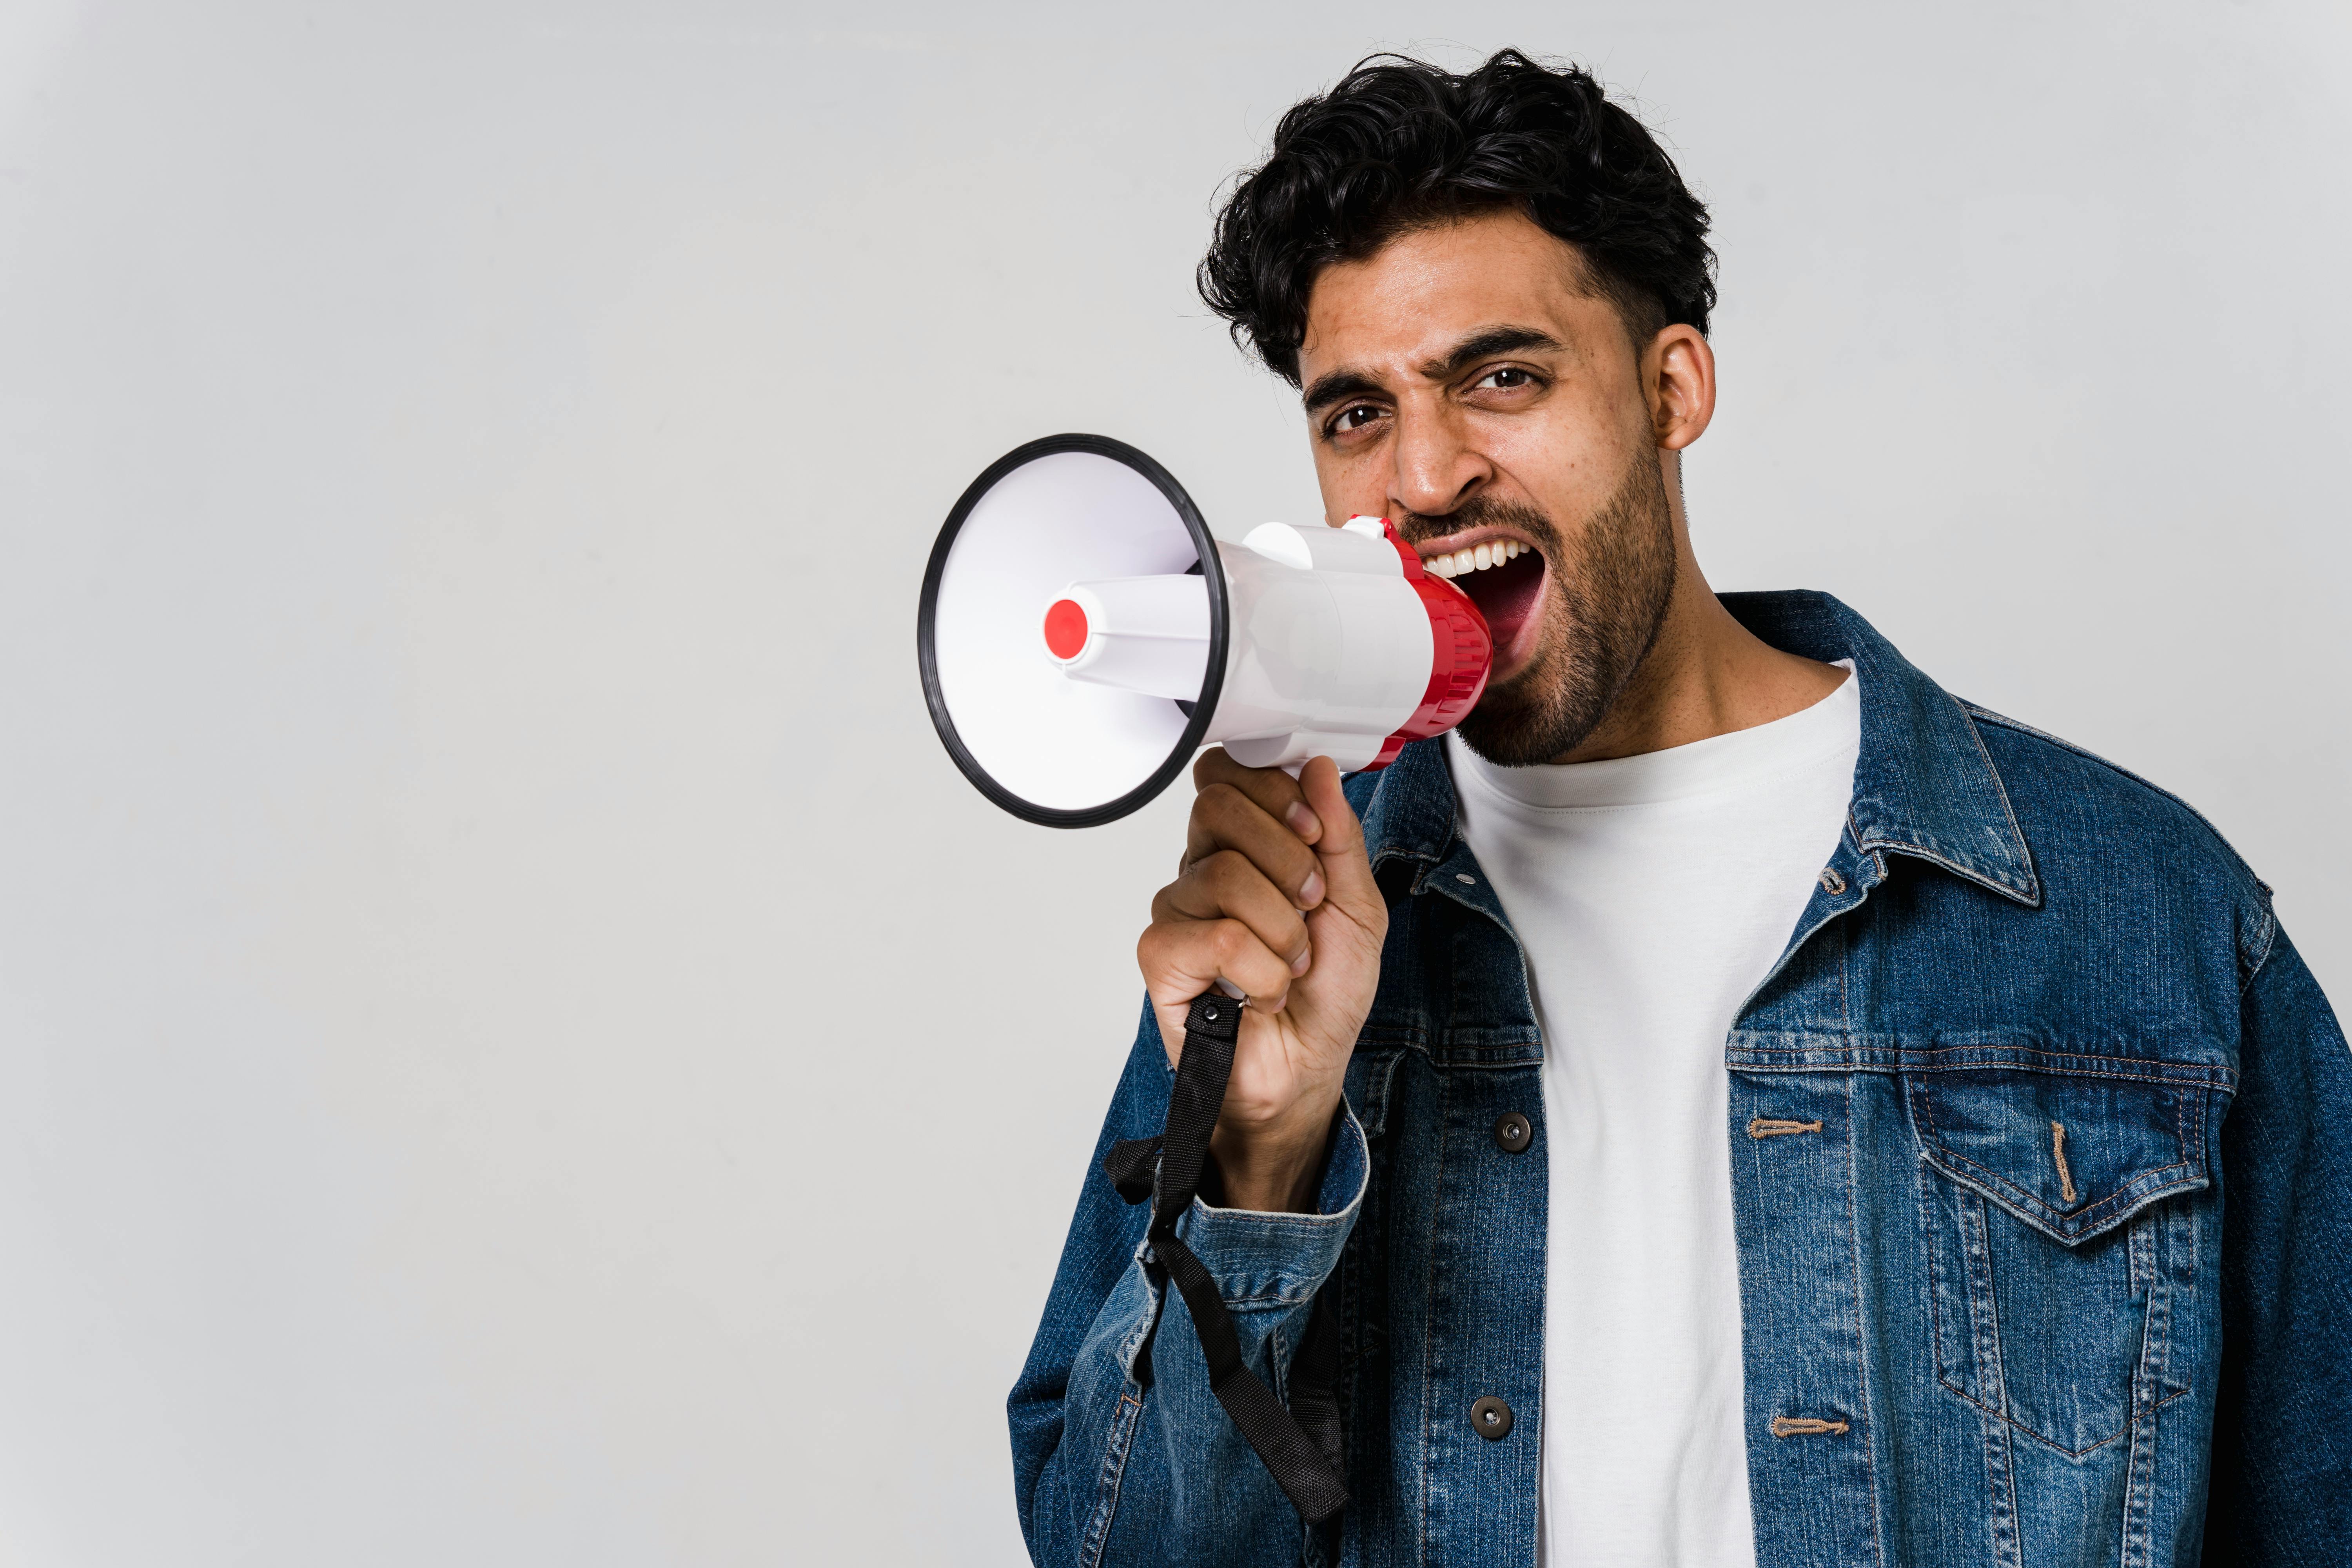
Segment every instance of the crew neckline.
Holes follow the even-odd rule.
[[[1479,757],[1453,731],[1446,736],[1448,760],[1458,785],[1475,785],[1483,793],[1521,808],[1549,811],[1591,810],[1667,804],[1747,786],[1835,761],[1858,750],[1860,703],[1857,675],[1851,658],[1835,661],[1847,676],[1837,688],[1806,708],[1767,723],[1651,752],[1578,763],[1503,767]]]

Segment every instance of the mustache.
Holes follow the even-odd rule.
[[[1448,513],[1424,514],[1407,510],[1396,519],[1399,534],[1408,542],[1415,545],[1469,529],[1490,526],[1510,528],[1523,533],[1549,554],[1561,537],[1558,529],[1539,508],[1522,502],[1475,496]]]

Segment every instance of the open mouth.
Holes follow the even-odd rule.
[[[1546,569],[1542,552],[1521,540],[1499,535],[1435,554],[1421,545],[1424,570],[1449,580],[1476,605],[1488,624],[1495,649],[1494,681],[1507,679],[1531,656]]]

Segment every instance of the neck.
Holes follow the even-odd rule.
[[[1743,627],[1715,597],[1691,550],[1677,483],[1669,479],[1676,543],[1676,580],[1658,637],[1600,724],[1576,747],[1550,760],[1558,764],[1595,761],[1654,752],[1763,724],[1801,710],[1835,690],[1845,676],[1833,667],[1774,649]]]

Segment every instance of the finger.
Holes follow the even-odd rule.
[[[1282,956],[1293,975],[1305,973],[1308,960],[1308,935],[1306,922],[1291,899],[1243,854],[1229,848],[1198,862],[1154,897],[1152,911],[1153,921],[1207,921],[1228,918],[1240,920],[1270,950]]]
[[[1360,824],[1344,794],[1339,769],[1329,757],[1312,758],[1302,771],[1299,782],[1303,797],[1323,825],[1323,833],[1314,848],[1330,895],[1360,909],[1382,900],[1370,865]]]
[[[1183,1006],[1223,976],[1242,990],[1254,1006],[1265,1011],[1279,1011],[1286,997],[1291,977],[1287,962],[1267,947],[1242,921],[1226,919],[1205,921],[1153,922],[1139,941],[1137,958],[1153,1003],[1164,1006]]]
[[[1249,797],[1272,817],[1283,822],[1307,845],[1318,843],[1323,830],[1318,816],[1305,797],[1299,782],[1281,768],[1251,768],[1235,762],[1223,748],[1212,748],[1195,763],[1194,778],[1197,790],[1216,783],[1230,785]]]
[[[1316,849],[1302,842],[1296,832],[1272,817],[1255,800],[1230,784],[1215,783],[1206,787],[1196,799],[1189,822],[1185,869],[1222,852],[1236,851],[1256,866],[1268,880],[1283,890],[1294,908],[1316,908],[1324,895],[1326,879]]]

